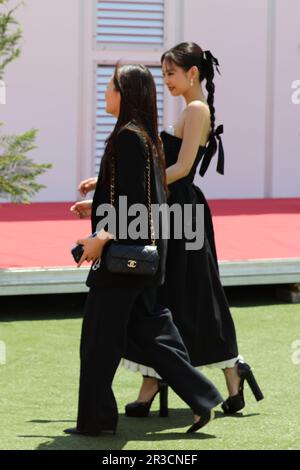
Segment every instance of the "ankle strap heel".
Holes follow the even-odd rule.
[[[263,400],[264,396],[256,380],[249,364],[241,362],[237,362],[237,372],[241,379],[239,387],[239,391],[237,395],[229,397],[222,403],[222,408],[225,414],[232,414],[236,413],[245,407],[244,392],[244,382],[247,382],[256,400],[258,401]]]

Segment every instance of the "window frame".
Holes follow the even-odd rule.
[[[80,26],[79,64],[78,131],[77,181],[93,176],[96,163],[96,94],[96,73],[98,65],[110,66],[120,60],[129,63],[142,63],[151,66],[160,66],[160,57],[165,50],[182,41],[182,26],[183,0],[165,0],[165,44],[162,48],[150,47],[143,47],[139,49],[135,46],[122,49],[114,47],[107,49],[97,47],[95,36],[95,16],[96,0],[88,1],[80,0]],[[163,127],[173,123],[173,116],[177,116],[181,108],[181,100],[173,98],[164,89],[164,106]]]
[[[109,67],[114,68],[115,63],[112,62],[111,64],[96,63],[95,66],[95,73],[94,77],[95,81],[95,103],[94,120],[95,126],[94,124],[94,174],[98,174],[95,171],[96,168],[98,163],[97,160],[97,133],[98,135],[97,128],[97,106],[96,102],[97,94],[97,78],[99,77],[98,70],[99,68],[104,67]],[[164,89],[162,94],[163,108],[162,125],[164,128],[164,102],[165,94]],[[150,64],[146,63],[148,64],[143,64],[150,68],[155,68],[160,69],[160,66],[156,64]]]
[[[125,43],[121,44],[116,42],[106,43],[102,45],[97,42],[97,23],[96,16],[94,16],[93,21],[93,32],[94,44],[95,50],[103,51],[108,50],[112,51],[115,50],[121,51],[136,50],[137,48],[137,44]],[[163,38],[163,46],[147,44],[141,44],[139,50],[145,50],[143,51],[151,50],[151,51],[155,50],[159,51],[164,48],[164,44],[166,43],[167,19],[167,3],[171,0],[162,0],[164,4],[164,15]],[[97,8],[97,4],[98,0],[93,0],[94,6],[94,13]]]

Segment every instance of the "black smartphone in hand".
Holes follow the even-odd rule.
[[[71,253],[76,263],[78,263],[80,260],[83,254],[84,250],[83,245],[78,244],[71,249]],[[97,232],[95,232],[88,237],[88,238],[92,238],[96,236],[97,234]]]
[[[72,248],[71,253],[76,263],[78,263],[80,260],[82,256],[84,250],[83,249],[83,245],[81,245],[77,244],[76,246]]]

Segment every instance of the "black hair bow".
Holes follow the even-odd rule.
[[[220,76],[221,74],[218,67],[219,67],[219,64],[218,59],[215,58],[209,50],[207,50],[203,52],[203,58],[208,61],[212,62],[213,64],[216,68],[217,72],[218,72]]]
[[[204,154],[202,162],[200,168],[199,174],[203,177],[207,170],[209,166],[211,160],[217,150],[217,146],[216,139],[218,140],[218,153],[217,172],[223,175],[224,173],[224,150],[221,135],[223,132],[223,125],[219,125],[214,131],[211,135],[209,142]]]

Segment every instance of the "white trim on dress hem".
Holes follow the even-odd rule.
[[[161,379],[161,378],[156,372],[153,368],[124,359],[122,359],[120,365],[125,368],[130,370],[133,372],[139,372],[143,375],[146,375],[154,378]],[[212,368],[218,368],[222,369],[229,368],[233,368],[236,362],[239,361],[244,362],[244,358],[240,355],[234,358],[216,363],[196,367],[197,369],[201,369],[205,367]]]

